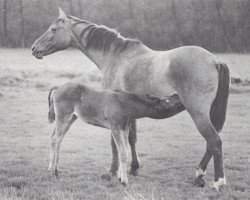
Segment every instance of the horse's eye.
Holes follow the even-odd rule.
[[[51,32],[55,32],[56,30],[56,28],[51,28]]]

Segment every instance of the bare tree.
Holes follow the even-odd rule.
[[[70,10],[70,14],[74,16],[74,9],[73,4],[73,0],[69,0]]]
[[[128,0],[128,5],[130,12],[132,23],[133,30],[132,32],[134,35],[135,36],[139,37],[139,32],[137,26],[136,17],[138,17],[134,14],[135,12],[135,5],[133,5],[133,0]]]
[[[83,12],[82,0],[78,0],[79,12],[80,17],[82,18]]]
[[[222,14],[222,0],[217,0],[215,1],[216,9],[218,14],[219,20],[220,25],[225,36],[226,45],[226,49],[231,52],[232,52],[232,51],[231,47],[228,33],[225,22],[223,19]]]
[[[185,37],[182,33],[182,31],[180,27],[181,25],[181,21],[180,23],[179,17],[177,13],[176,0],[171,0],[171,5],[173,16],[174,21],[176,29],[175,28],[176,34],[176,38],[180,46],[184,45],[182,44],[185,43]]]
[[[5,46],[7,42],[6,40],[7,38],[7,0],[4,0],[3,3],[3,29],[4,27],[3,34],[3,46]]]
[[[19,6],[20,22],[20,33],[19,40],[22,48],[26,47],[25,46],[24,31],[24,20],[23,5],[23,0],[19,0]]]

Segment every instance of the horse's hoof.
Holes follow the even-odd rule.
[[[200,187],[204,187],[205,183],[204,178],[203,180],[202,176],[199,176],[195,179],[194,184],[195,186]]]
[[[213,186],[212,186],[215,190],[219,192],[221,187],[225,186],[226,184],[226,179],[224,176],[223,178],[219,178],[218,181],[214,182]]]

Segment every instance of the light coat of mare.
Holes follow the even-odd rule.
[[[186,46],[166,51],[156,51],[149,48],[139,41],[125,38],[115,31],[104,26],[100,26],[71,16],[68,16],[59,8],[60,17],[53,22],[49,28],[41,37],[36,40],[32,46],[32,53],[36,58],[41,59],[45,56],[70,47],[74,47],[79,49],[91,60],[95,63],[102,73],[103,77],[102,85],[104,89],[118,89],[139,94],[143,94],[148,93],[160,98],[174,94],[178,94],[180,100],[193,120],[198,130],[205,139],[207,144],[206,152],[199,165],[196,172],[196,179],[195,183],[199,186],[204,186],[203,176],[205,175],[207,166],[213,155],[214,161],[215,181],[213,187],[219,190],[220,186],[226,185],[226,181],[223,167],[222,148],[222,141],[219,135],[225,121],[229,91],[230,76],[228,67],[217,59],[214,55],[201,47],[193,46]],[[136,147],[136,132],[135,121],[130,123],[129,138],[129,143],[131,147],[132,158],[131,167],[131,173],[136,174],[139,167],[139,162]],[[116,174],[119,165],[117,148],[112,136],[111,144],[113,157],[110,172]]]
[[[127,152],[128,137],[130,121],[136,119],[145,117],[156,118],[164,118],[185,110],[184,106],[179,100],[178,95],[173,95],[164,99],[160,99],[156,97],[146,94],[145,97],[141,97],[135,94],[122,91],[98,91],[90,88],[82,84],[76,83],[69,83],[57,88],[55,87],[50,90],[48,97],[49,110],[48,117],[50,123],[55,122],[56,126],[51,137],[51,148],[49,169],[56,178],[58,177],[58,169],[57,171],[60,145],[64,136],[72,124],[78,117],[90,124],[101,127],[111,129],[112,135],[114,138],[118,149],[119,165],[118,176],[122,184],[126,185],[128,182],[126,171],[126,166],[128,153]]]

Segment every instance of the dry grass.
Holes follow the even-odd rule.
[[[108,130],[95,127],[76,121],[62,143],[60,163],[62,173],[59,180],[53,180],[47,172],[49,149],[49,137],[54,126],[47,124],[47,96],[49,87],[74,80],[80,80],[89,84],[89,74],[94,74],[94,65],[78,52],[74,51],[60,52],[41,61],[32,57],[29,50],[0,50],[0,108],[1,112],[0,119],[0,200],[41,199],[59,200],[72,199],[115,200],[119,199],[130,200],[171,200],[178,199],[203,200],[218,199],[233,200],[250,199],[250,173],[249,169],[250,159],[250,138],[249,129],[250,93],[244,91],[230,95],[227,119],[224,130],[221,134],[223,140],[225,168],[228,184],[220,193],[213,191],[210,186],[213,179],[213,162],[210,163],[206,179],[207,183],[204,188],[197,188],[193,186],[195,170],[205,150],[205,142],[196,129],[188,114],[184,112],[170,119],[162,120],[143,119],[138,121],[138,149],[141,160],[141,168],[138,177],[129,176],[129,186],[125,189],[116,178],[106,182],[99,177],[108,170],[111,161],[110,134]],[[245,79],[250,79],[249,67],[250,55],[218,55],[234,64],[242,64],[242,71]],[[98,86],[99,80],[98,75],[94,84]]]

